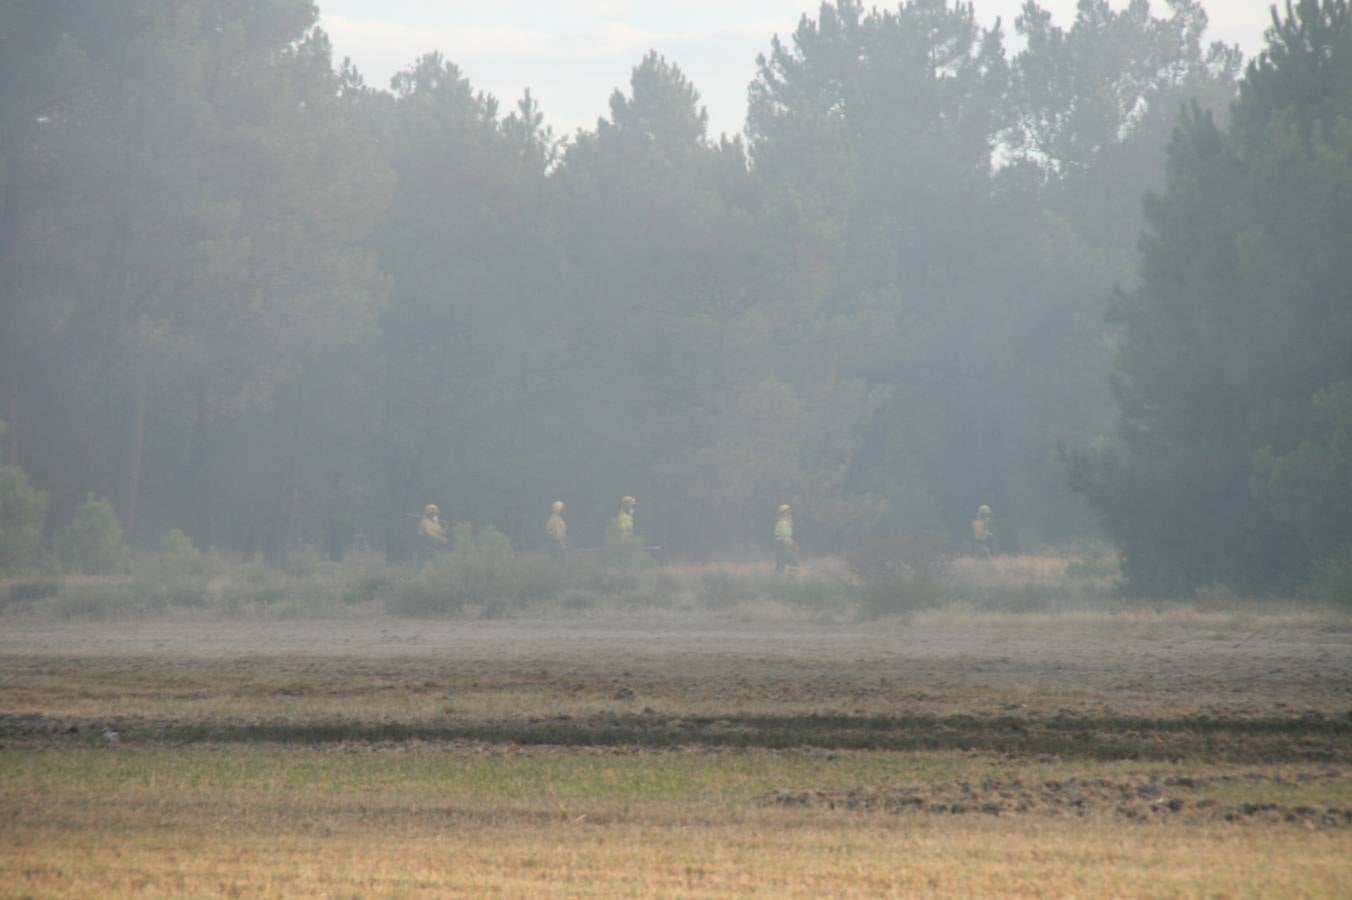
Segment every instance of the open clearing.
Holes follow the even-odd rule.
[[[865,625],[758,622],[690,615],[521,621],[149,622],[71,625],[6,618],[0,631],[0,892],[10,895],[360,895],[476,893],[504,896],[660,895],[1349,896],[1352,885],[1352,625],[1333,617],[1297,612],[1273,615],[1146,613],[1005,616],[940,613]]]

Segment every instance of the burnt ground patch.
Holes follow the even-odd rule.
[[[495,720],[450,718],[421,722],[192,720],[121,718],[67,718],[28,713],[0,714],[0,746],[124,744],[265,743],[312,745],[360,742],[478,742],[541,746],[630,746],[655,749],[695,746],[758,749],[820,748],[841,750],[974,751],[1021,756],[1051,756],[1066,759],[1121,760],[1352,764],[1352,719],[1305,716],[1294,718],[1224,718],[1033,717],[801,715],[667,716],[651,713],[537,717]]]
[[[761,805],[794,808],[822,808],[864,812],[950,816],[976,815],[997,817],[1031,815],[1088,819],[1106,817],[1145,824],[1171,821],[1192,824],[1220,823],[1291,824],[1320,829],[1352,829],[1352,807],[1268,802],[1223,803],[1205,794],[1218,785],[1301,786],[1346,778],[1343,772],[1329,771],[1286,777],[1257,773],[1215,776],[1144,776],[1124,778],[1076,778],[1035,782],[988,780],[979,783],[961,782],[888,788],[862,787],[840,791],[778,791],[759,798]]]

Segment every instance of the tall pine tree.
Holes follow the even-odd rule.
[[[1245,73],[1229,133],[1196,109],[1184,117],[1169,148],[1167,188],[1146,200],[1140,287],[1116,297],[1110,314],[1122,329],[1116,386],[1121,441],[1118,450],[1077,454],[1072,460],[1073,482],[1084,491],[1123,551],[1128,584],[1137,592],[1178,594],[1213,581],[1256,593],[1282,589],[1302,577],[1319,551],[1291,514],[1290,477],[1274,495],[1272,458],[1292,452],[1322,431],[1312,397],[1352,374],[1352,183],[1347,162],[1352,151],[1352,21],[1347,0],[1301,0],[1270,28],[1268,49]]]

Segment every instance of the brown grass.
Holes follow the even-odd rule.
[[[1045,824],[1012,828],[994,823],[926,824],[916,826],[764,814],[749,820],[695,822],[663,827],[557,821],[553,824],[446,826],[337,833],[320,838],[290,834],[222,836],[208,829],[176,835],[127,835],[115,840],[61,835],[4,845],[0,860],[11,895],[180,897],[185,896],[330,897],[334,896],[671,897],[949,897],[958,896],[1047,897],[1347,896],[1352,887],[1347,840],[1335,836],[1288,833],[1145,831],[1116,827]]]
[[[1009,765],[998,761],[867,754],[862,757],[748,754],[697,756],[578,755],[557,751],[514,753],[491,749],[332,751],[203,748],[189,751],[101,751],[0,758],[0,810],[7,824],[0,834],[0,873],[4,893],[75,896],[327,896],[484,894],[502,896],[1237,896],[1258,895],[1341,896],[1352,887],[1352,838],[1349,831],[1238,825],[1133,825],[1100,816],[1081,819],[903,816],[840,810],[764,808],[752,796],[770,784],[831,785],[866,777],[974,777]],[[1073,770],[1042,765],[1043,775]]]

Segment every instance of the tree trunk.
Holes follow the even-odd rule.
[[[18,464],[18,435],[19,431],[18,416],[18,388],[17,379],[11,375],[4,378],[5,388],[5,413],[4,420],[6,424],[5,439],[5,452],[2,457],[4,461]],[[8,357],[8,351],[0,351]]]
[[[204,373],[199,373],[195,378],[196,407],[191,450],[180,480],[178,517],[180,525],[189,535],[199,549],[206,550],[211,546],[210,533],[208,472],[209,446],[209,418],[207,380]]]
[[[17,246],[19,235],[18,182],[18,155],[15,142],[11,137],[5,149],[7,177],[3,196],[0,200],[0,324],[0,383],[3,387],[3,417],[6,424],[2,461],[18,464],[19,431],[18,362],[17,358],[19,335],[15,333],[19,325],[19,302],[16,269],[18,258]]]
[[[129,451],[124,514],[124,522],[126,533],[131,536],[136,530],[141,486],[149,388],[149,376],[143,373],[138,375],[133,402],[131,440]]]
[[[398,427],[401,413],[407,414],[407,409],[400,410],[402,396],[395,396],[402,388],[412,390],[412,373],[397,367],[396,354],[388,353],[385,359],[384,407],[382,428],[384,451],[382,455],[386,482],[386,507],[381,525],[386,561],[391,564],[405,561],[412,557],[412,528],[405,514],[411,493],[410,462],[413,451],[397,438],[407,432]]]

